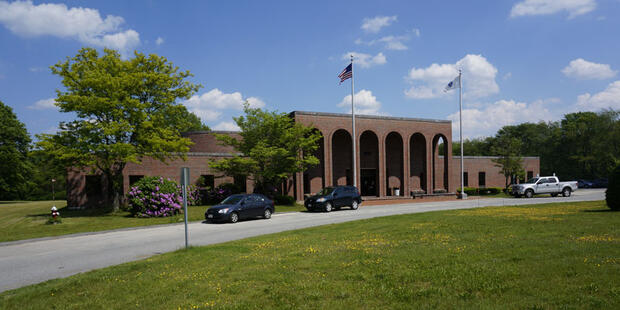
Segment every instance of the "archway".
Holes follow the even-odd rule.
[[[427,164],[426,160],[427,156],[426,145],[426,138],[420,133],[416,133],[411,136],[409,145],[410,151],[410,187],[412,194],[421,194],[428,193],[427,188],[427,181],[426,170]]]
[[[403,140],[400,134],[396,132],[390,132],[385,139],[385,156],[386,178],[386,187],[388,195],[396,196],[398,191],[398,195],[403,196],[404,194],[404,184],[403,171],[404,167],[403,162]]]
[[[433,139],[433,165],[432,169],[433,175],[432,183],[433,187],[433,192],[447,192],[449,188],[448,185],[449,174],[448,173],[449,164],[448,159],[448,147],[447,140],[443,134],[437,134]]]
[[[380,196],[379,169],[379,141],[377,135],[371,131],[364,131],[360,137],[360,186],[359,184],[361,196]]]
[[[338,129],[332,136],[332,165],[333,185],[353,185],[352,160],[352,141],[350,133],[343,129]]]

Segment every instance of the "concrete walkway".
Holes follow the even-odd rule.
[[[0,243],[0,292],[56,278],[61,278],[96,269],[142,259],[155,255],[176,250],[184,247],[184,224],[135,229],[128,229],[91,234],[71,235],[53,239]],[[474,208],[489,206],[502,206],[562,202],[604,200],[604,190],[578,190],[570,198],[542,196],[531,199],[494,198],[420,203],[405,203],[375,206],[363,206],[356,211],[346,209],[329,213],[294,212],[290,213],[276,214],[269,220],[254,220],[244,221],[234,224],[210,224],[195,222],[189,224],[189,237],[191,245],[196,246],[213,244],[255,236],[309,227],[385,216],[443,210]]]

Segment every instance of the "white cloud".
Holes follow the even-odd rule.
[[[361,27],[365,32],[373,33],[377,33],[384,27],[388,26],[397,20],[397,16],[377,16],[373,18],[364,18],[363,23]]]
[[[343,54],[342,59],[346,60],[350,60],[350,56],[353,55],[354,59],[354,63],[358,65],[363,68],[368,68],[377,65],[381,65],[387,63],[386,58],[383,53],[379,52],[377,55],[373,56],[368,54],[354,52],[351,52]]]
[[[579,79],[606,79],[614,77],[618,72],[611,69],[610,65],[606,64],[601,64],[587,61],[581,58],[577,58],[579,59],[572,60],[567,67],[565,67],[562,71],[566,76]]]
[[[420,29],[416,28],[415,28],[413,29],[412,30],[412,34],[413,32],[416,37],[420,37],[421,34]]]
[[[531,103],[517,102],[513,100],[500,100],[494,103],[478,109],[475,108],[463,109],[463,132],[464,138],[473,138],[493,135],[502,127],[508,125],[513,125],[525,122],[534,122],[554,120],[557,116],[553,114],[548,106],[551,103],[559,103],[559,99],[555,98],[544,100],[538,100]],[[458,139],[459,135],[459,113],[450,114],[447,118],[453,121],[453,135],[454,139]]]
[[[53,98],[49,98],[47,99],[43,99],[36,102],[32,105],[27,107],[30,109],[37,110],[58,110],[58,108],[55,104],[55,99]]]
[[[620,109],[620,80],[609,84],[607,88],[603,91],[592,95],[588,93],[578,96],[577,101],[577,106],[580,108],[592,111],[597,111],[601,109],[609,108],[616,109]]]
[[[356,93],[354,98],[355,112],[356,114],[373,115],[385,115],[385,113],[379,111],[382,105],[372,93],[371,91],[363,89]],[[343,99],[337,106],[343,108],[347,113],[351,113],[351,95],[346,95]]]
[[[94,9],[78,7],[69,8],[64,4],[47,3],[35,5],[30,1],[18,1],[10,3],[5,1],[0,1],[0,22],[15,34],[26,37],[32,37],[48,35],[63,38],[74,39],[84,43],[99,47],[107,47],[119,50],[123,55],[127,54],[140,43],[139,33],[131,29],[122,32],[121,25],[125,23],[122,17],[111,15],[102,18],[98,10]]]
[[[183,104],[192,112],[199,116],[204,121],[210,121],[217,120],[221,115],[223,110],[231,109],[234,110],[242,110],[244,102],[247,101],[252,108],[262,108],[266,105],[263,101],[255,97],[249,97],[244,99],[240,92],[228,93],[224,93],[216,88],[200,95],[194,95]]]
[[[156,42],[155,42],[158,46],[164,43],[165,42],[163,38],[162,37],[158,37],[156,40]]]
[[[454,64],[432,64],[426,68],[412,68],[409,73],[407,78],[413,85],[411,88],[405,91],[406,96],[415,99],[424,99],[437,98],[450,94],[444,92],[445,86],[458,75],[458,69],[461,68],[463,76],[463,81],[464,95],[470,99],[485,97],[499,92],[499,87],[495,80],[498,70],[481,55],[476,55],[468,54]]]
[[[514,5],[511,10],[510,17],[516,17],[530,15],[548,15],[557,13],[565,10],[569,15],[568,18],[573,18],[577,16],[591,12],[596,8],[596,0],[525,0]]]
[[[366,42],[358,38],[355,42],[357,44],[365,44],[371,46],[377,44],[383,44],[386,49],[391,50],[406,50],[409,48],[403,43],[410,39],[409,35],[396,36],[390,35],[384,37]]]
[[[212,127],[213,130],[228,131],[241,131],[240,129],[235,122],[229,121],[231,122],[224,122],[226,121],[222,122]]]

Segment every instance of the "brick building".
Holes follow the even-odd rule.
[[[452,121],[396,117],[371,116],[361,115],[356,117],[356,159],[357,183],[362,195],[376,197],[453,194],[460,185],[460,158],[452,155]],[[298,173],[289,180],[289,194],[301,201],[305,194],[315,193],[325,186],[353,184],[352,161],[351,116],[347,114],[324,113],[293,111],[289,116],[296,122],[313,126],[322,134],[316,156],[320,161],[319,165],[302,173]],[[189,167],[191,180],[195,183],[201,175],[208,186],[216,186],[223,183],[235,183],[245,188],[250,193],[253,189],[252,182],[246,179],[220,175],[209,167],[208,161],[234,155],[234,149],[218,144],[213,134],[208,132],[192,132],[184,134],[194,142],[185,161],[176,160],[165,163],[148,158],[140,164],[129,163],[125,168],[123,184],[126,193],[131,184],[143,176],[162,176],[176,180],[180,179],[180,167]],[[103,201],[101,193],[106,190],[100,176],[77,170],[69,170],[68,175],[67,200],[69,206],[97,205]],[[504,187],[505,178],[492,161],[493,157],[480,157],[464,156],[465,186],[474,187]],[[539,157],[524,157],[524,168],[529,176],[539,174]],[[225,134],[236,135],[236,132],[219,132]]]

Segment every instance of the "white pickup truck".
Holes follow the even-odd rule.
[[[577,181],[560,182],[556,176],[548,176],[546,177],[536,177],[529,180],[525,183],[512,185],[512,195],[518,198],[522,196],[529,198],[533,197],[536,194],[550,194],[554,197],[561,194],[565,197],[569,197],[573,191],[577,190]]]

